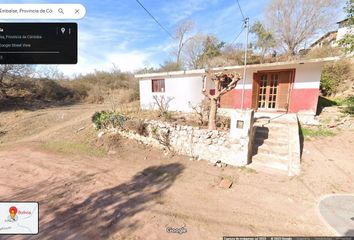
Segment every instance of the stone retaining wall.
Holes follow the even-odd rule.
[[[139,141],[145,144],[161,148],[169,149],[178,153],[190,156],[200,160],[207,160],[213,162],[220,161],[227,164],[238,166],[245,166],[249,161],[248,157],[250,138],[233,137],[227,132],[213,130],[201,129],[197,127],[179,125],[174,123],[161,122],[153,120],[145,120],[138,123],[144,125],[144,129],[140,129],[140,134],[137,130],[117,129],[111,129],[111,131],[118,133],[125,137]]]

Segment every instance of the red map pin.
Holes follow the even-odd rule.
[[[10,217],[14,220],[15,220],[15,217],[17,212],[17,208],[14,206],[13,206],[9,208]]]

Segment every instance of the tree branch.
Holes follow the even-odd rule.
[[[212,99],[213,96],[208,92],[207,91],[206,85],[207,79],[208,78],[206,73],[203,77],[203,83],[202,94],[207,97],[207,98]]]
[[[221,90],[218,94],[218,95],[214,97],[218,98],[230,91],[236,87],[239,80],[240,82],[241,78],[240,77],[237,73],[236,76],[232,74],[225,74],[223,77],[224,79],[229,78],[233,79],[232,80],[225,88],[221,89]]]

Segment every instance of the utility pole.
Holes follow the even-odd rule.
[[[245,109],[244,108],[244,94],[245,88],[246,70],[247,61],[248,43],[249,25],[249,18],[247,17],[245,18],[244,19],[244,28],[246,28],[246,42],[245,46],[244,61],[244,65],[243,78],[242,82],[243,88],[242,88],[241,105],[241,110]]]

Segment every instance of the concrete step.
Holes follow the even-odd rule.
[[[282,151],[277,151],[267,148],[259,148],[253,151],[254,156],[255,155],[262,154],[268,155],[272,155],[278,157],[284,157],[284,158],[288,157],[288,151],[280,150]]]
[[[254,130],[257,132],[288,132],[288,128],[287,126],[277,127],[276,128],[268,127],[256,126]]]
[[[274,127],[270,126],[254,126],[256,131],[268,131],[266,132],[271,131],[286,131],[288,130],[288,126],[286,125],[277,127],[272,126]]]
[[[269,138],[265,139],[263,138],[255,137],[254,140],[254,144],[255,146],[268,145],[277,146],[281,147],[288,146],[288,138]]]
[[[258,153],[252,156],[252,162],[263,162],[265,163],[275,161],[275,162],[288,163],[288,154],[286,155],[278,154],[274,153],[270,153],[258,152]]]
[[[254,144],[259,145],[265,143],[274,144],[283,145],[287,145],[289,141],[288,136],[271,136],[255,135],[254,138]]]
[[[255,135],[255,137],[260,138],[266,139],[269,138],[288,138],[288,131],[274,131],[260,130],[256,130]]]
[[[261,172],[279,175],[288,175],[288,168],[286,165],[280,164],[276,162],[272,163],[266,163],[252,162],[252,163],[246,166],[246,167],[254,170],[258,172]]]
[[[277,128],[283,128],[288,126],[288,123],[274,122],[269,123],[267,122],[257,122],[257,120],[254,124],[254,126],[264,127],[276,129]]]
[[[289,150],[288,145],[282,145],[284,146],[265,144],[261,144],[263,145],[254,145],[253,149],[253,153],[255,154],[262,153],[266,154],[270,154],[287,157],[288,155]]]
[[[273,121],[269,123],[263,120],[264,121],[256,121],[255,126],[255,131],[252,162],[249,167],[257,171],[274,172],[283,174],[287,174],[288,170],[288,166],[289,158],[288,154],[289,150],[289,127],[287,122],[277,122]]]

